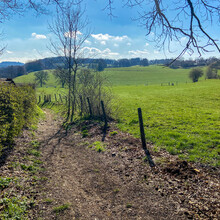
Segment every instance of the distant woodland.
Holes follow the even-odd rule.
[[[172,59],[159,59],[151,60],[138,58],[126,59],[112,60],[114,59],[78,59],[78,63],[83,67],[100,70],[99,69],[109,68],[126,67],[141,65],[139,66],[158,65],[165,65],[169,66],[174,69],[181,68],[189,68],[199,66],[207,66],[219,60],[213,56],[212,58],[204,59],[202,58],[194,60],[176,60],[173,64],[169,65],[172,61]],[[8,66],[5,63],[5,67],[0,67],[0,78],[13,78],[36,71],[52,69],[55,69],[59,67],[66,68],[63,64],[63,57],[53,57],[51,58],[47,58],[29,62],[25,64],[17,63],[20,65],[16,65],[16,61],[12,66],[9,61]]]

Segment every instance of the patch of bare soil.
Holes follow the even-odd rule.
[[[46,120],[40,123],[37,136],[41,143],[42,159],[45,169],[40,175],[48,177],[38,188],[37,203],[32,213],[32,219],[92,219],[96,220],[101,219],[213,219],[220,219],[219,186],[219,170],[214,168],[204,167],[184,161],[180,161],[177,157],[170,155],[164,151],[156,152],[152,151],[153,146],[148,143],[148,147],[156,164],[156,168],[150,168],[148,164],[144,159],[145,155],[141,147],[140,141],[128,134],[118,131],[112,123],[106,134],[104,142],[102,142],[103,136],[102,128],[99,123],[86,121],[82,124],[72,125],[71,129],[67,130],[62,128],[59,120],[54,120],[53,116],[48,110]]]

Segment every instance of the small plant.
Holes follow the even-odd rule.
[[[110,131],[110,136],[114,136],[118,134],[118,132],[116,131],[112,131],[111,133]]]
[[[155,146],[153,148],[154,153],[155,152],[159,152],[160,151],[159,147]]]
[[[98,152],[103,152],[107,149],[105,149],[105,145],[101,142],[99,141],[97,141],[92,144],[88,146],[88,148],[92,148]]]
[[[131,208],[132,206],[132,204],[128,203],[126,204],[126,208]]]
[[[88,135],[88,130],[83,130],[81,133],[83,138],[87,137]]]
[[[36,140],[34,140],[30,142],[31,146],[33,146],[33,147],[38,149],[40,145],[40,143]]]
[[[43,163],[41,160],[33,160],[34,165],[39,165]]]
[[[113,190],[115,193],[118,193],[120,190],[117,188]]]
[[[27,219],[27,210],[29,205],[26,197],[19,198],[15,197],[9,198],[6,197],[0,200],[1,209],[0,218],[1,219],[5,220],[7,219],[16,220],[23,219]]]
[[[70,204],[63,204],[63,205],[53,208],[53,213],[54,211],[57,215],[58,214],[68,209],[69,209]]]
[[[53,202],[53,199],[50,198],[46,198],[44,201],[45,203],[50,204]]]
[[[97,173],[101,172],[100,171],[99,169],[94,169],[93,171]]]
[[[36,166],[32,165],[20,164],[22,170],[29,171],[33,173],[36,173],[39,169],[40,171],[40,168]]]
[[[96,151],[99,152],[104,152],[105,150],[105,145],[102,143],[98,141],[96,141],[95,143],[94,141],[94,146]]]
[[[40,157],[40,152],[34,149],[29,149],[28,152],[28,154],[34,155],[36,157]]]
[[[10,183],[12,180],[12,178],[7,177],[3,178],[5,177],[0,177],[0,189],[2,190],[8,187]]]

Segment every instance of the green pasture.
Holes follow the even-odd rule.
[[[33,72],[29,73],[30,74],[20,76],[14,79],[15,83],[35,83],[35,78],[34,73],[36,72]],[[54,71],[50,70],[45,70],[47,71],[49,76],[49,80],[47,81],[45,85],[43,85],[44,88],[49,87],[55,87],[59,86],[56,82],[56,80],[52,72]]]
[[[188,77],[190,69],[171,69],[171,68],[158,65],[150,65],[152,66],[143,67],[139,66],[135,66],[124,68],[109,68],[104,70],[103,74],[105,74],[109,80],[109,82],[113,85],[146,85],[152,85],[159,84],[163,83],[164,85],[168,85],[168,83],[173,84],[171,83],[176,84],[190,82],[192,81]],[[204,76],[203,78],[200,79],[204,79]]]
[[[108,68],[101,73],[107,77],[109,84],[113,86],[130,85],[153,85],[158,84],[169,85],[167,83],[174,84],[188,83],[192,81],[188,77],[190,69],[171,69],[171,68],[158,65],[153,65],[145,67],[137,66],[117,68]],[[21,76],[15,79],[15,82],[20,83],[34,83],[34,72]],[[53,74],[51,69],[46,71],[49,73],[49,79],[44,87],[59,87]],[[199,80],[204,80],[205,76],[204,76]]]
[[[146,138],[147,140],[155,145],[155,151],[162,147],[167,149],[172,154],[178,154],[183,158],[188,159],[191,161],[199,161],[203,163],[208,163],[214,165],[220,165],[220,80],[207,80],[202,82],[187,84],[183,84],[176,86],[115,86],[113,90],[119,96],[120,108],[118,112],[119,123],[118,124],[119,128],[123,130],[131,133],[138,137],[139,135],[139,130],[137,108],[141,106],[144,120]]]

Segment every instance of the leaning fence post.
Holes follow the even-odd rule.
[[[83,102],[81,94],[79,97],[80,99],[80,116],[82,116],[83,112]]]
[[[90,97],[87,97],[87,101],[88,103],[90,116],[92,116],[92,112],[91,105],[89,98]]]
[[[59,94],[60,99],[61,103],[63,103],[61,94]]]
[[[102,100],[101,103],[103,114],[105,125],[104,126],[104,130],[108,129],[107,128],[107,119],[104,106],[104,102]]]
[[[138,108],[138,112],[139,120],[140,130],[141,136],[142,146],[148,159],[148,161],[151,167],[154,167],[155,165],[151,157],[150,153],[147,148],[146,145],[145,135],[144,130],[143,121],[141,108]]]

